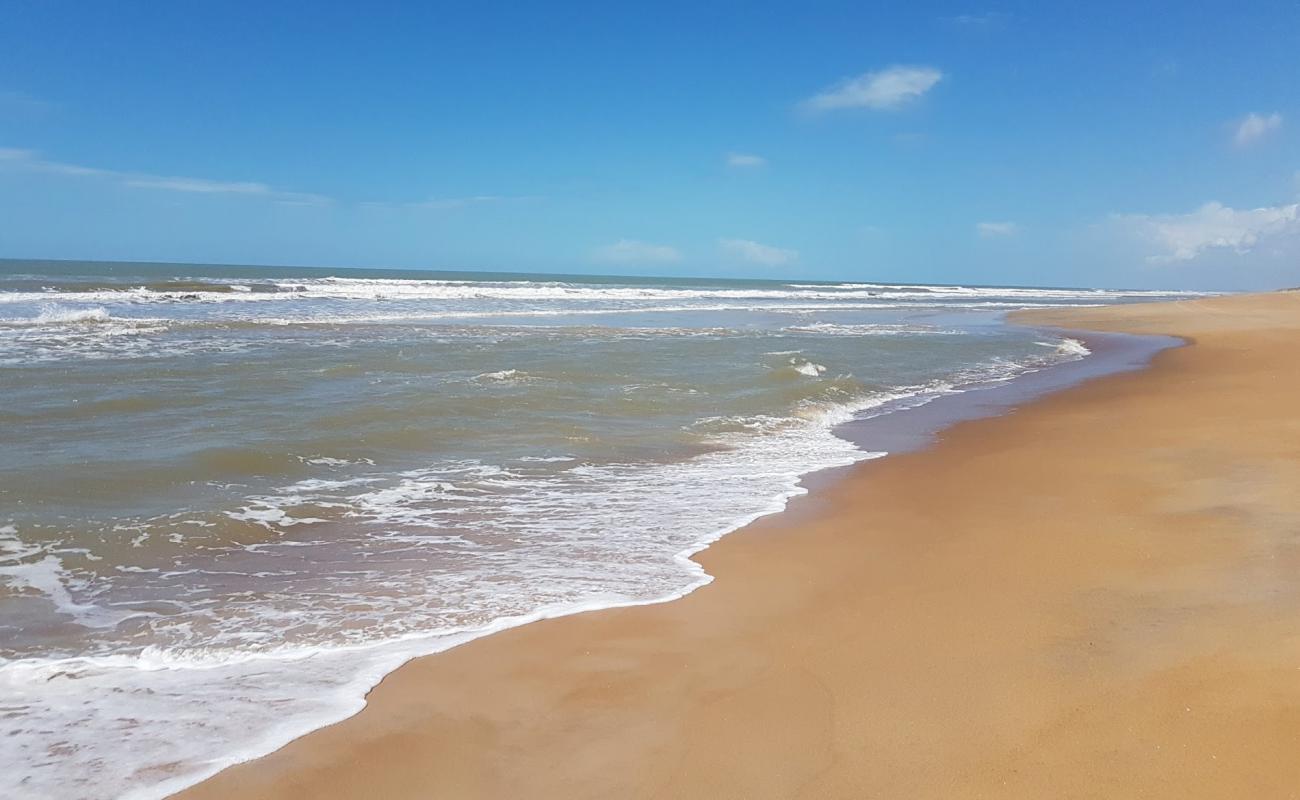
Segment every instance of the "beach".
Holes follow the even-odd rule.
[[[956,424],[927,449],[868,462],[694,556],[715,581],[678,601],[543,620],[411,662],[384,678],[359,714],[180,793],[182,798],[507,797],[1287,797],[1300,788],[1300,633],[1297,629],[1300,511],[1300,425],[1295,414],[1300,292],[1152,304],[1020,312],[1025,324],[1180,336],[1189,344],[1160,353],[1146,371],[1103,377],[999,416]]]
[[[1045,391],[1141,364],[1175,340],[1006,325],[1007,311],[1187,299],[1187,292],[682,278],[638,278],[175,264],[0,262],[0,379],[10,400],[0,410],[0,681],[10,709],[0,726],[0,796],[156,800],[358,713],[368,692],[402,663],[537,620],[678,599],[714,579],[692,555],[862,461],[917,449],[955,420],[995,415]]]
[[[167,13],[146,5],[27,3],[0,30],[0,212],[0,800],[854,800],[1300,798],[1300,93],[1300,3],[1240,4],[1228,15],[1197,6],[768,4],[743,10],[700,3],[405,4],[376,9],[234,2]]]

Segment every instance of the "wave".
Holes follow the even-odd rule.
[[[111,318],[109,312],[101,307],[77,309],[66,309],[55,306],[46,306],[34,320],[34,324],[66,324],[99,323],[108,322]]]
[[[1082,342],[1076,339],[1070,338],[1065,338],[1058,346],[1058,350],[1063,354],[1075,356],[1087,356],[1091,354],[1091,350]]]
[[[807,333],[838,336],[889,336],[912,335],[964,335],[965,331],[957,329],[945,329],[927,325],[874,323],[860,324],[847,324],[823,322],[784,327],[783,331],[795,333]]]
[[[1040,346],[1052,348],[1058,353],[1064,356],[1071,357],[1083,357],[1091,355],[1092,351],[1082,342],[1076,339],[1067,337],[1055,342],[1036,342]]]
[[[170,321],[161,318],[125,317],[115,316],[107,309],[101,306],[67,306],[51,303],[41,304],[38,314],[32,317],[20,317],[0,318],[0,327],[15,328],[38,328],[42,327],[84,330],[90,332],[108,330],[110,326],[125,327],[137,326],[144,327],[155,327]]]
[[[0,326],[14,327],[94,325],[106,323],[116,320],[103,306],[81,307],[66,307],[51,303],[41,304],[40,311],[34,317],[0,318]]]
[[[141,317],[101,316],[96,308],[88,318],[87,322],[113,322],[128,326],[148,326],[169,325],[190,328],[211,328],[228,329],[299,325],[303,326],[435,322],[447,320],[484,320],[612,316],[616,317],[639,314],[667,314],[697,312],[728,312],[763,311],[798,314],[825,311],[865,311],[915,309],[918,305],[901,303],[778,303],[766,305],[735,304],[627,306],[592,308],[539,308],[458,310],[434,308],[396,312],[358,311],[344,314],[335,309],[312,310],[297,316],[271,316],[241,315],[225,317]],[[857,333],[852,335],[948,332],[919,326],[896,326],[886,325],[844,326],[821,324],[790,328],[795,332]],[[1047,303],[982,301],[949,304],[943,307],[958,310],[1004,310],[1049,307]],[[0,318],[0,327],[69,324],[77,311],[69,310],[69,320],[29,318]],[[702,334],[696,329],[639,328],[642,333],[670,330],[681,332],[692,331],[691,335],[711,335],[719,329],[706,331]]]
[[[1176,290],[1146,290],[1128,289],[1080,288],[1013,287],[907,284],[869,283],[805,284],[792,283],[787,286],[804,289],[835,290],[874,290],[937,294],[987,295],[1008,297],[1025,296],[1088,297],[1183,297],[1209,296],[1214,293]]]
[[[45,291],[0,292],[0,302],[35,302],[39,301],[165,303],[243,303],[298,299],[396,301],[464,301],[625,302],[680,300],[746,300],[757,301],[794,300],[899,300],[915,302],[984,298],[1099,301],[1128,298],[1190,296],[1197,293],[1086,289],[1055,289],[875,284],[780,284],[770,287],[671,287],[536,281],[483,281],[330,277],[304,280],[270,279],[254,284],[217,285],[194,281],[115,288],[99,286],[73,289],[53,287]]]
[[[808,360],[797,355],[792,355],[788,360],[787,365],[783,368],[802,376],[811,377],[820,377],[826,372],[827,368],[823,365]]]
[[[472,377],[471,380],[484,383],[513,384],[524,384],[536,381],[541,379],[515,369],[507,369],[479,374]]]

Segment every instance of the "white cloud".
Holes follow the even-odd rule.
[[[921,97],[943,78],[943,73],[936,68],[925,66],[893,66],[880,71],[870,72],[845,80],[805,101],[803,105],[809,110],[818,112],[853,108],[867,108],[875,110],[889,110]]]
[[[728,166],[736,168],[756,168],[765,166],[768,160],[758,155],[732,152],[726,155],[726,162]]]
[[[1226,249],[1245,254],[1266,240],[1281,236],[1300,233],[1300,203],[1251,209],[1234,209],[1215,202],[1211,202],[1188,214],[1144,215],[1116,215],[1115,220],[1159,251],[1146,258],[1149,263],[1158,264],[1190,261],[1208,251]]]
[[[1262,139],[1279,129],[1282,124],[1282,116],[1275,111],[1267,116],[1251,112],[1235,124],[1234,143],[1239,147],[1244,147]]]
[[[976,233],[982,238],[991,238],[1012,236],[1018,233],[1020,229],[1016,223],[1010,222],[980,222],[975,225]]]
[[[779,266],[791,263],[798,260],[800,254],[795,250],[776,247],[759,243],[751,240],[737,239],[720,239],[718,243],[721,249],[727,254],[740,259],[765,266]]]
[[[629,239],[621,239],[612,244],[596,248],[592,254],[593,260],[610,263],[673,263],[681,260],[681,254],[674,246],[655,244]]]
[[[249,195],[289,204],[316,205],[330,202],[329,198],[316,194],[282,191],[259,182],[233,182],[129,172],[44,160],[37,151],[12,148],[0,148],[0,168],[6,167],[66,176],[99,178],[112,180],[126,187],[192,193]]]

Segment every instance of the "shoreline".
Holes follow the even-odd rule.
[[[255,760],[301,737],[351,717],[364,707],[366,695],[388,674],[411,659],[435,655],[468,642],[542,620],[611,609],[638,607],[674,601],[714,580],[691,556],[759,518],[778,513],[831,476],[852,468],[846,459],[840,465],[824,466],[809,472],[785,474],[790,485],[779,494],[770,496],[764,508],[730,520],[706,540],[700,541],[673,557],[683,568],[681,588],[669,587],[669,593],[650,598],[625,601],[598,599],[590,603],[547,607],[530,614],[500,618],[485,627],[406,637],[379,644],[335,649],[324,657],[355,658],[362,664],[346,687],[329,694],[328,708],[310,717],[283,718],[254,735],[228,740],[237,747],[205,749],[218,756],[187,760],[184,765],[201,767],[197,770],[170,768],[163,764],[150,768],[150,775],[163,775],[163,781],[131,788],[119,796],[141,800],[170,796],[228,767]],[[1044,375],[1099,360],[1090,358],[1046,367],[1039,365],[1013,378],[960,384],[950,394],[918,389],[917,394],[904,397],[901,403],[922,402],[921,407],[898,407],[893,400],[877,409],[871,424],[917,415],[924,408],[966,403],[966,398],[991,394],[1025,380],[1030,375]],[[817,428],[825,436],[832,436],[843,449],[854,452],[854,463],[879,455],[868,441],[855,446],[840,428],[853,428],[862,420],[839,424],[824,423]],[[286,652],[267,657],[251,656],[248,662],[277,662],[284,670],[321,671],[316,660],[294,667],[297,657]],[[47,662],[38,668],[57,672],[61,665]],[[278,679],[268,674],[268,681],[294,680],[289,673]],[[1053,340],[1039,344],[1055,346],[1055,333],[1044,336]],[[83,660],[74,658],[67,663],[78,664]]]
[[[353,686],[363,686],[353,701],[316,720],[310,727],[273,728],[258,745],[211,760],[222,765],[202,775],[170,778],[161,783],[128,792],[122,800],[145,800],[175,797],[225,770],[259,760],[297,740],[346,721],[365,708],[367,697],[387,676],[411,661],[432,657],[473,642],[527,625],[574,616],[676,602],[715,581],[695,557],[768,516],[797,514],[807,496],[836,481],[865,462],[926,447],[937,433],[960,421],[990,416],[1097,376],[1143,368],[1154,354],[1175,343],[1159,337],[1041,328],[1045,337],[1065,337],[1083,342],[1087,355],[1077,360],[1035,367],[1009,378],[982,380],[935,394],[921,392],[871,408],[868,414],[829,426],[828,433],[853,445],[859,454],[851,463],[821,467],[797,476],[787,491],[771,498],[768,507],[729,522],[706,540],[702,540],[673,556],[691,581],[680,588],[653,598],[543,608],[529,614],[501,618],[484,627],[409,637],[378,644],[356,646],[355,651],[374,651],[374,665],[359,676]],[[1009,325],[1004,313],[998,325]],[[284,657],[290,664],[296,657]]]
[[[563,684],[578,696],[599,695],[608,687],[609,671],[636,673],[626,679],[634,684],[637,676],[650,681],[658,672],[642,662],[622,669],[584,669],[576,651],[569,652],[570,661],[577,656],[578,664],[550,660],[536,661],[536,649],[554,654],[560,643],[581,647],[580,635],[606,633],[585,643],[591,648],[607,648],[628,638],[628,627],[637,632],[633,639],[655,639],[645,626],[678,628],[676,637],[660,633],[659,645],[682,647],[682,635],[701,625],[692,615],[708,618],[737,617],[749,622],[771,610],[771,599],[747,595],[742,585],[727,586],[730,572],[756,571],[770,578],[778,594],[797,595],[808,586],[780,587],[777,582],[790,583],[791,576],[767,563],[762,552],[771,548],[791,550],[778,559],[787,567],[800,548],[836,550],[833,545],[810,541],[799,542],[801,527],[811,527],[824,534],[844,522],[846,497],[864,485],[867,474],[872,482],[901,471],[917,460],[951,460],[952,441],[961,440],[978,450],[981,441],[971,442],[971,429],[1012,426],[1028,415],[1044,413],[1044,406],[1069,404],[1068,398],[1096,388],[1097,384],[1141,380],[1160,371],[1158,365],[1147,372],[1114,375],[1017,407],[1015,414],[964,422],[943,431],[938,444],[884,460],[858,462],[844,479],[818,485],[808,502],[800,502],[798,515],[788,512],[764,517],[745,527],[747,536],[729,536],[696,555],[697,562],[720,579],[675,602],[605,610],[541,621],[496,634],[439,654],[440,659],[418,659],[389,674],[372,693],[371,705],[353,718],[304,736],[272,755],[228,769],[191,790],[180,792],[179,797],[264,797],[295,796],[310,783],[312,795],[325,790],[320,796],[351,796],[344,787],[361,776],[368,782],[379,781],[385,788],[384,796],[418,795],[440,785],[453,796],[498,796],[510,787],[508,774],[528,772],[517,765],[501,763],[500,737],[509,737],[507,728],[530,717],[522,712],[552,703],[544,718],[568,715],[568,721],[592,734],[600,733],[599,720],[592,720],[593,703],[564,704],[554,697],[555,684]],[[591,738],[589,746],[599,752],[613,751],[601,757],[584,757],[582,761],[598,761],[609,767],[632,764],[647,773],[657,772],[645,758],[674,743],[644,730],[638,737],[606,729],[606,738]],[[445,696],[446,688],[428,692],[450,673],[465,681],[470,677],[461,662],[477,663],[480,668],[504,657],[509,664],[516,659],[530,663],[529,675],[509,672],[507,681],[499,672],[507,666],[488,669],[476,686],[498,689],[510,699],[504,708],[500,697],[477,708],[472,702]],[[568,773],[568,779],[547,792],[529,792],[533,797],[564,793],[591,796],[612,793],[636,796],[654,796],[650,782],[610,785],[609,778],[580,770],[575,774],[570,766],[550,772]],[[436,783],[433,772],[421,772],[395,755],[378,753],[372,743],[395,740],[417,740],[437,753]],[[1021,313],[1035,324],[1073,320],[1088,322],[1084,327],[1106,326],[1110,309],[1077,309],[1074,313],[1057,311]],[[595,704],[597,714],[619,718],[634,729],[656,726],[636,712],[635,703],[618,704],[607,697]],[[718,792],[768,796],[789,796],[783,791],[742,791],[735,779],[751,771],[717,770],[722,782],[711,787]],[[465,725],[473,731],[496,724],[498,735],[472,745],[473,736],[465,737]],[[710,597],[743,594],[748,602],[722,610]],[[534,761],[525,742],[516,742],[506,751],[524,755],[523,762]],[[803,741],[792,727],[785,745],[800,749]],[[753,650],[752,644],[721,653],[723,660],[737,660],[736,652]],[[641,661],[654,661],[659,649],[637,650]],[[1115,325],[1129,331],[1134,327],[1134,311]],[[675,706],[684,716],[691,716],[698,702]],[[808,582],[822,579],[797,568],[792,571]],[[551,749],[549,742],[533,738],[539,752]],[[690,675],[680,676],[684,694],[689,694]],[[719,627],[721,634],[735,634],[735,624]],[[760,725],[757,729],[773,731],[782,726]],[[697,784],[695,792],[708,793],[708,787]],[[776,627],[780,635],[789,635],[788,627]],[[1123,306],[1115,309],[1139,309],[1151,306]],[[496,681],[490,680],[493,669],[497,670]],[[448,752],[459,754],[456,759],[448,758]],[[1236,302],[1238,298],[1228,298],[1220,302]],[[580,738],[568,743],[581,746]],[[342,760],[346,767],[331,766]],[[866,487],[879,494],[879,487]],[[495,768],[483,767],[488,760]],[[830,561],[842,560],[842,553]],[[1141,333],[1156,332],[1150,327]]]
[[[956,424],[1000,415],[1027,404],[1098,378],[1146,369],[1160,352],[1186,344],[1181,338],[1168,336],[1095,331],[1029,324],[1020,326],[1052,336],[1080,342],[1089,353],[1083,358],[1032,370],[1004,381],[980,385],[951,394],[941,395],[916,406],[858,418],[836,427],[836,433],[867,451],[879,450],[891,455],[915,452],[931,445],[942,431]],[[817,482],[816,476],[829,469],[805,475]],[[1018,325],[1005,317],[1003,324]]]

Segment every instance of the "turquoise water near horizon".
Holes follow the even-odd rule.
[[[1001,323],[1007,309],[1165,299],[1170,293],[842,282],[608,277],[6,260],[0,266],[0,679],[5,690],[0,789],[8,797],[158,797],[236,760],[255,756],[358,709],[367,688],[405,659],[538,617],[677,597],[710,579],[686,556],[801,492],[802,475],[881,454],[834,435],[835,425],[999,382],[1088,356],[1080,342]]]

